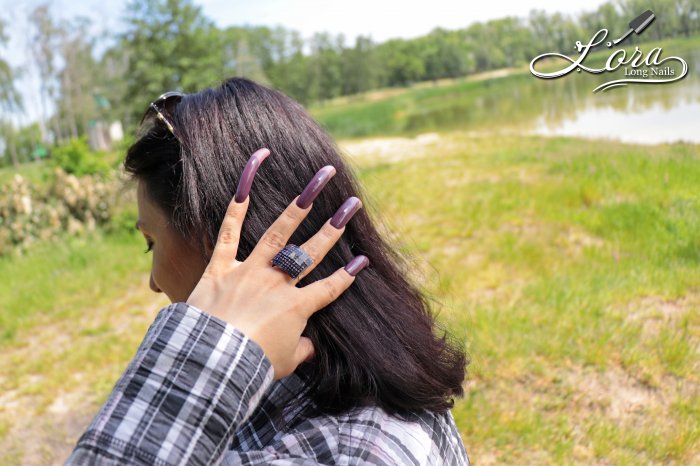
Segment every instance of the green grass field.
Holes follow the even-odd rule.
[[[479,102],[514,120],[530,120],[537,109],[509,98],[509,88],[535,78],[515,74],[489,83],[465,80],[344,99],[311,111],[338,138],[340,147],[350,156],[367,191],[365,209],[385,224],[396,247],[417,259],[426,291],[443,304],[435,309],[443,323],[467,346],[471,358],[465,396],[452,409],[473,464],[700,464],[700,238],[700,145],[629,145],[608,141],[466,132],[456,129],[418,135],[457,122],[484,125]],[[0,464],[47,464],[64,460],[128,363],[152,319],[167,300],[148,289],[150,258],[140,235],[123,231],[34,246],[25,257],[0,257],[0,449]],[[37,164],[22,171],[39,182],[45,170]],[[133,205],[123,224],[132,225]],[[0,171],[0,181],[12,175],[7,169]]]
[[[700,202],[698,191],[700,147],[687,145],[645,146],[587,142],[565,138],[472,138],[459,133],[447,133],[420,148],[424,156],[391,163],[376,163],[363,169],[363,180],[383,213],[394,219],[402,249],[420,252],[429,289],[446,303],[440,315],[467,344],[472,359],[467,398],[457,404],[453,412],[475,463],[529,464],[564,463],[641,464],[663,462],[689,464],[696,460],[700,445],[700,393],[698,345],[700,341],[700,292]]]

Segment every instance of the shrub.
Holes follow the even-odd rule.
[[[52,152],[52,159],[55,166],[59,167],[67,173],[77,176],[94,175],[104,176],[110,171],[110,167],[105,157],[104,153],[91,151],[88,144],[86,137],[72,139],[67,143],[61,146],[54,148]]]
[[[54,239],[61,232],[72,234],[81,234],[93,231],[96,227],[107,225],[113,215],[114,206],[124,180],[117,176],[112,176],[105,178],[95,175],[86,175],[79,178],[72,174],[68,174],[60,168],[55,168],[53,180],[40,186],[32,184],[20,175],[16,175],[10,182],[0,188],[0,256],[12,252],[21,252],[34,241]]]

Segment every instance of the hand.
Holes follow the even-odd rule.
[[[249,193],[253,178],[260,164],[269,154],[269,150],[261,149],[252,155],[242,174],[236,195],[229,205],[218,235],[211,259],[200,280],[186,302],[231,324],[258,344],[272,363],[276,380],[292,373],[300,363],[313,358],[314,350],[311,340],[301,336],[309,317],[332,302],[353,283],[356,274],[370,263],[364,255],[357,256],[344,267],[337,270],[330,276],[301,288],[294,285],[314,269],[341,236],[349,219],[361,206],[360,199],[350,197],[329,221],[317,233],[300,247],[313,258],[313,263],[295,279],[279,268],[272,266],[271,260],[287,243],[292,234],[311,210],[313,200],[336,172],[332,166],[324,167],[266,231],[254,249],[244,262],[235,260],[242,226],[249,204]]]

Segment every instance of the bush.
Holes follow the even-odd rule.
[[[138,216],[138,212],[135,206],[133,205],[114,212],[110,221],[106,223],[104,229],[108,234],[115,235],[132,235],[138,233],[135,227]]]
[[[124,180],[120,173],[104,178],[94,175],[86,175],[79,178],[60,169],[56,168],[52,180],[46,184],[35,185],[18,174],[8,183],[0,187],[0,256],[13,252],[21,253],[24,249],[37,240],[50,240],[65,232],[71,235],[77,235],[93,231],[98,227],[106,226],[114,214],[114,206]],[[122,218],[119,227],[126,228],[126,223],[136,220]]]
[[[87,175],[99,175],[104,176],[110,171],[110,167],[107,161],[104,153],[91,151],[87,142],[87,137],[80,137],[82,138],[72,139],[67,143],[61,146],[54,148],[52,152],[52,158],[54,165],[63,169],[66,173],[74,175],[79,177]]]

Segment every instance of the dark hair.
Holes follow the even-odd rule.
[[[148,195],[171,217],[174,228],[205,254],[202,239],[207,237],[214,245],[227,207],[235,193],[238,179],[250,155],[263,146],[272,152],[257,172],[250,194],[250,203],[239,244],[237,260],[244,261],[266,230],[321,167],[330,164],[336,168],[336,174],[315,200],[312,210],[289,240],[300,245],[318,231],[348,197],[357,195],[365,206],[352,217],[340,239],[313,271],[300,282],[301,287],[328,276],[360,253],[370,258],[370,265],[357,276],[353,285],[331,304],[311,317],[304,334],[312,340],[316,351],[314,363],[305,375],[306,387],[304,391],[316,406],[306,405],[314,413],[340,414],[352,408],[376,404],[390,414],[399,415],[419,408],[443,413],[454,405],[454,396],[462,396],[467,360],[464,350],[445,332],[439,338],[433,331],[440,326],[429,308],[427,295],[409,280],[410,264],[384,240],[370,218],[367,201],[350,167],[343,159],[331,138],[307,113],[302,106],[283,94],[243,78],[231,78],[218,87],[187,95],[167,116],[176,130],[179,141],[155,118],[153,127],[128,149],[124,165],[127,172],[144,183]]]

